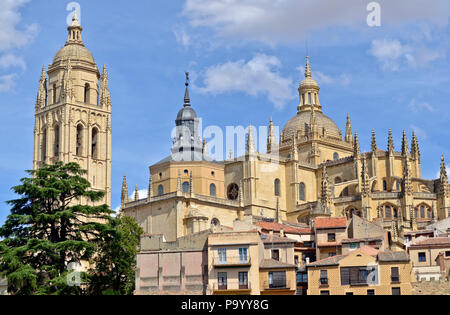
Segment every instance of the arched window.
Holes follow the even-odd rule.
[[[399,191],[401,190],[400,183],[399,181],[396,181],[396,190]]]
[[[60,140],[60,130],[59,125],[56,125],[54,129],[54,156],[57,157],[59,156]]]
[[[164,187],[163,185],[159,185],[158,188],[158,196],[163,196],[164,194]]]
[[[82,146],[83,140],[83,127],[81,124],[77,126],[76,141],[76,156],[81,157],[83,154],[83,144]]]
[[[299,188],[299,197],[300,201],[306,201],[306,187],[304,183],[300,183]]]
[[[211,222],[211,226],[213,227],[217,227],[220,226],[220,221],[216,218],[214,218]]]
[[[84,89],[84,103],[89,104],[90,104],[90,86],[87,82]]]
[[[390,206],[386,206],[385,209],[385,217],[388,218],[392,218],[392,210]]]
[[[43,131],[42,138],[42,145],[41,147],[42,149],[41,154],[42,152],[41,158],[44,163],[47,157],[47,129],[46,127]]]
[[[93,160],[98,158],[98,133],[99,133],[97,128],[93,128],[92,131],[92,135],[91,152]]]
[[[425,217],[425,208],[426,207],[422,206],[420,208],[420,215],[423,220]]]
[[[280,189],[281,189],[280,185],[281,187],[281,183],[279,179],[276,179],[274,183],[275,196],[279,197],[280,195],[281,197]]]
[[[53,100],[52,104],[56,104],[57,100],[57,89],[56,84],[53,84],[53,93],[52,91],[53,95]]]
[[[429,208],[427,212],[428,214],[428,219],[432,219],[433,216],[431,208],[430,210]]]
[[[210,187],[210,196],[212,197],[216,197],[217,195],[217,191],[216,186],[215,184],[211,184]]]
[[[228,186],[227,192],[227,196],[229,200],[237,200],[239,197],[239,186],[237,184],[233,183]]]
[[[190,183],[188,182],[184,182],[182,185],[182,189],[183,193],[189,193],[190,191]]]
[[[335,161],[339,160],[339,154],[335,152],[333,156],[334,161]]]
[[[387,181],[384,180],[383,183],[383,191],[387,191]]]

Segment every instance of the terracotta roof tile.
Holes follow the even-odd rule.
[[[410,247],[418,246],[422,246],[445,245],[449,245],[450,247],[450,238],[448,237],[441,237],[437,238],[431,238],[418,242]]]
[[[312,229],[300,228],[295,228],[291,226],[286,225],[273,222],[264,222],[260,221],[262,222],[257,222],[254,224],[264,230],[269,231],[280,232],[281,228],[285,233],[292,234],[308,234],[312,233]]]
[[[379,250],[370,246],[363,246],[358,250],[368,255],[376,257],[379,253]]]
[[[316,229],[321,229],[340,228],[346,228],[347,226],[347,220],[344,216],[343,218],[316,218],[314,222],[315,222],[315,225]]]
[[[335,256],[331,257],[308,264],[307,267],[312,267],[331,266],[338,265],[340,260],[341,260],[347,256],[341,255],[339,256]]]
[[[382,262],[407,262],[409,261],[409,257],[407,253],[403,251],[398,252],[386,251],[384,252],[379,252],[378,255],[378,260]]]
[[[276,235],[273,235],[262,233],[261,236],[262,241],[266,244],[269,243],[297,243],[297,241],[285,237],[283,238]]]
[[[278,261],[276,260],[270,259],[268,260],[263,260],[260,265],[260,268],[263,269],[268,269],[285,268],[294,268],[298,267],[296,265],[292,265]]]

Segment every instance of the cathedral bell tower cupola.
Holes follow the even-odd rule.
[[[310,111],[312,107],[317,111],[322,112],[322,107],[319,100],[319,94],[320,88],[317,82],[312,77],[312,73],[310,64],[309,59],[308,55],[305,70],[305,78],[300,85],[299,90],[298,88],[300,99],[300,104],[298,108],[298,113]]]
[[[76,9],[75,9],[71,25],[68,28],[68,33],[69,31],[68,37],[67,44],[79,44],[83,45],[81,34],[83,29],[78,19]]]

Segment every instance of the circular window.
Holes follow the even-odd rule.
[[[232,184],[230,185],[229,186],[227,192],[228,199],[231,200],[237,200],[239,196],[239,186],[236,184]]]

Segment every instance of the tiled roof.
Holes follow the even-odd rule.
[[[368,238],[350,239],[346,239],[342,240],[342,243],[351,243],[367,241],[381,241],[385,239],[382,237],[374,237],[372,238]]]
[[[297,241],[285,237],[283,238],[276,235],[272,235],[263,233],[261,234],[261,238],[264,243],[264,244],[271,243],[297,243]]]
[[[376,257],[379,253],[379,249],[378,251],[376,248],[369,246],[364,246],[358,250],[368,255]]]
[[[417,231],[405,232],[404,235],[411,235],[411,236],[426,234],[434,234],[434,231],[432,230],[420,230],[422,231]]]
[[[450,247],[450,238],[448,237],[440,237],[436,238],[431,238],[418,242],[410,247],[421,246],[428,246],[445,245],[449,245]]]
[[[317,246],[320,247],[341,247],[341,243],[339,242],[324,242],[322,243],[318,243]]]
[[[285,233],[292,234],[311,234],[313,230],[306,228],[297,228],[283,224],[281,224],[274,222],[267,222],[259,221],[261,222],[257,222],[254,224],[260,227],[264,230],[269,231],[280,232],[281,228]]]
[[[409,257],[407,253],[403,251],[397,252],[386,251],[384,252],[379,252],[378,255],[378,260],[382,262],[407,262],[409,261]]]
[[[329,257],[325,259],[308,264],[307,267],[315,267],[330,266],[334,266],[339,264],[339,261],[346,257],[347,256],[341,255],[339,256]]]
[[[344,216],[343,218],[316,218],[314,222],[315,222],[315,225],[316,229],[322,229],[341,228],[346,228],[347,226],[347,220]]]
[[[292,265],[275,260],[271,259],[269,260],[263,260],[260,265],[260,269],[269,269],[288,268],[294,268],[298,267],[296,265]]]

